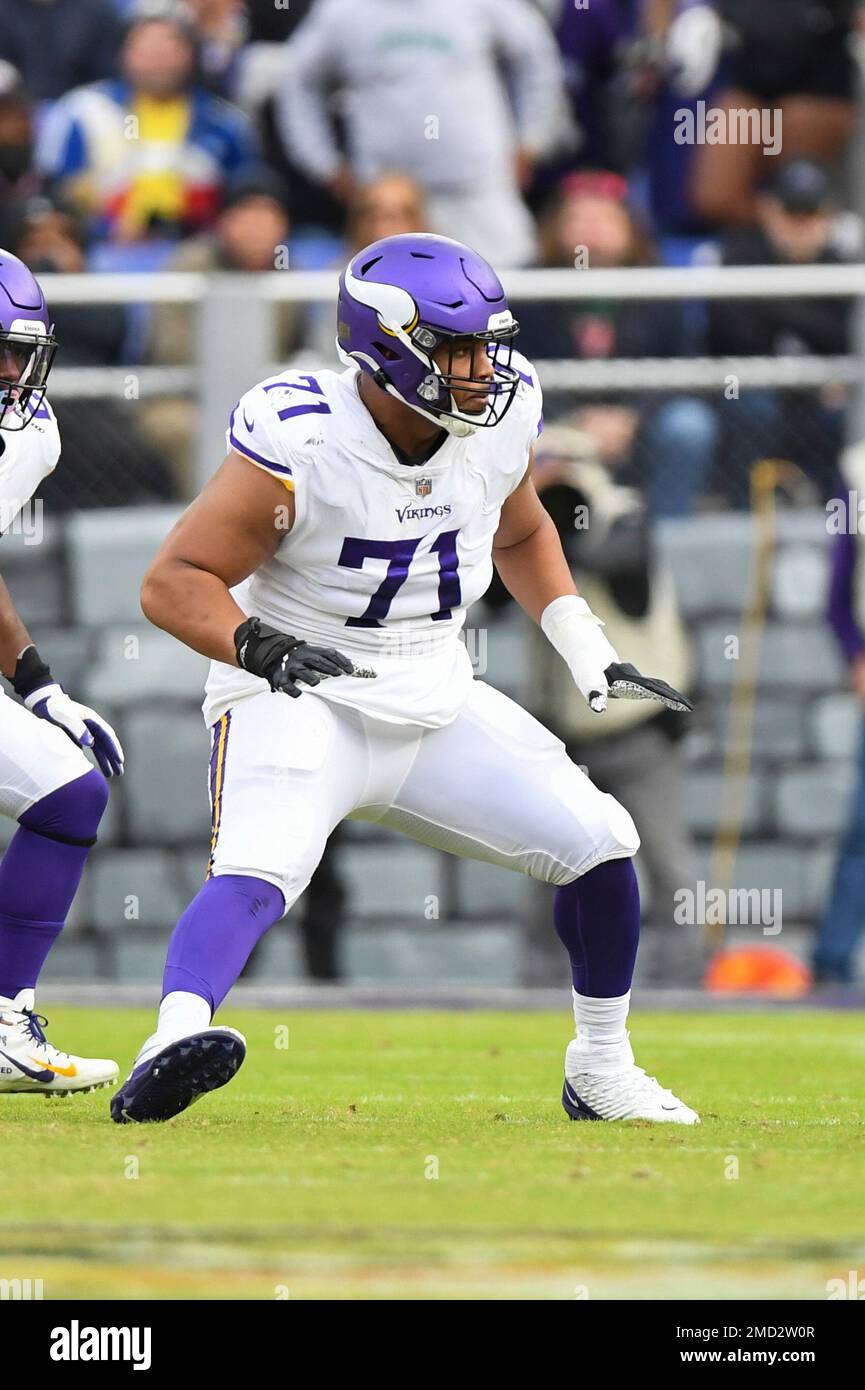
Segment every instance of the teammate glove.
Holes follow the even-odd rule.
[[[347,675],[375,676],[375,672],[356,669],[351,660],[335,649],[316,646],[272,628],[253,616],[235,630],[234,639],[238,665],[251,673],[268,681],[272,690],[297,697],[303,693],[297,682],[316,687],[324,677]]]
[[[106,777],[124,774],[124,754],[118,738],[111,725],[92,709],[73,700],[53,678],[49,668],[41,659],[35,647],[31,645],[19,656],[12,680],[13,687],[25,704],[36,716],[46,719],[60,728],[80,747],[91,749],[101,770]]]
[[[601,714],[606,708],[608,698],[647,699],[658,701],[668,709],[682,711],[690,710],[692,706],[686,698],[662,680],[643,676],[630,663],[621,663],[616,652],[601,631],[603,624],[591,610],[585,600],[572,594],[555,599],[541,614],[541,625],[544,633],[569,666],[575,682],[592,710]]]

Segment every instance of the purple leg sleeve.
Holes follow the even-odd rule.
[[[21,989],[33,989],[52,945],[61,930],[76,892],[108,798],[107,784],[99,772],[95,769],[68,783],[30,807],[19,819],[19,826],[0,863],[0,995],[13,999]]]
[[[259,878],[237,875],[222,875],[208,879],[179,920],[170,940],[163,982],[163,998],[174,990],[195,993],[207,999],[213,1013],[233,986],[258,940],[284,913],[284,897],[275,886]]]
[[[639,939],[640,911],[638,886],[631,859],[618,859],[601,864],[574,881],[557,889],[554,904],[555,928],[570,957],[574,989],[580,994],[598,998],[611,998],[623,995],[630,990]]]

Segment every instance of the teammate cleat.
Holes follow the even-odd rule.
[[[562,1105],[572,1120],[619,1120],[642,1119],[658,1122],[693,1125],[700,1122],[699,1115],[635,1064],[629,1040],[619,1047],[597,1049],[591,1054],[574,1039],[567,1049]],[[599,1069],[592,1069],[596,1061]]]
[[[43,1030],[48,1020],[33,1011],[34,995],[32,990],[21,990],[13,1001],[0,996],[0,1093],[22,1093],[54,1095],[89,1091],[114,1084],[118,1076],[118,1066],[114,1061],[106,1059],[82,1058],[59,1051],[47,1039]]]
[[[136,1067],[111,1100],[111,1117],[117,1123],[166,1121],[179,1114],[204,1095],[225,1085],[236,1074],[246,1056],[246,1041],[238,1031],[226,1027],[216,1027],[186,1036],[167,1044],[147,1060]]]

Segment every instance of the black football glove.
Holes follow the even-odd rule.
[[[350,659],[334,649],[316,646],[272,628],[254,617],[239,625],[234,635],[235,649],[239,666],[253,674],[267,680],[272,690],[297,697],[303,693],[298,682],[314,687],[325,677],[347,674],[373,677],[375,672],[355,668]]]
[[[612,698],[651,700],[662,703],[669,710],[684,712],[693,710],[693,705],[686,697],[662,680],[643,676],[631,663],[612,663],[606,668],[605,673],[609,688],[608,695]]]

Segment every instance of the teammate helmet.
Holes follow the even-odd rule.
[[[385,390],[453,435],[464,436],[500,422],[514,398],[521,377],[510,364],[512,344],[518,328],[497,275],[481,256],[457,241],[423,232],[382,238],[356,254],[340,277],[337,348],[343,361],[355,362]],[[496,374],[491,382],[476,376],[456,376],[453,370],[455,340],[468,338],[485,343]],[[453,395],[454,389],[482,392],[488,397],[485,411],[474,413],[459,410]],[[443,343],[450,347],[445,369],[436,364],[432,355]]]
[[[45,394],[47,379],[57,348],[44,295],[37,281],[25,264],[11,253],[0,249],[0,430],[15,431],[24,429],[37,410]]]

